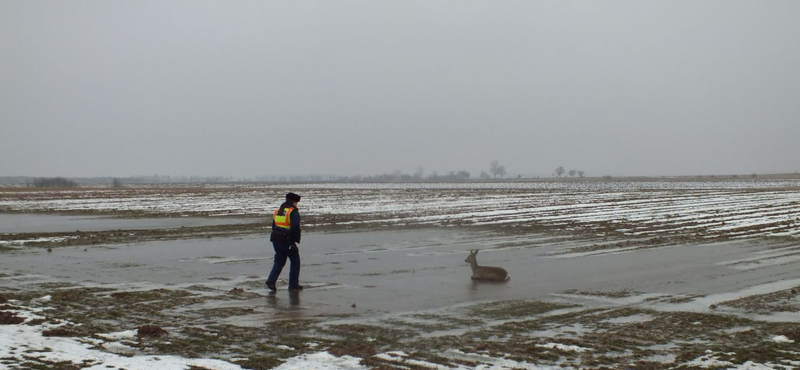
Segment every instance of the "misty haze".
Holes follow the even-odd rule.
[[[578,2],[516,2],[502,6],[478,2],[409,2],[402,4],[355,2],[289,4],[248,2],[234,4],[144,1],[133,4],[12,2],[2,4],[0,43],[5,51],[0,77],[2,123],[0,175],[85,177],[151,175],[252,177],[263,175],[371,175],[398,170],[411,174],[421,165],[428,173],[466,170],[477,176],[494,158],[505,164],[510,174],[549,176],[558,165],[595,175],[707,175],[796,172],[800,150],[795,142],[800,135],[799,27],[794,24],[799,5],[785,0],[767,6],[753,2],[635,2],[583,4]]]
[[[0,369],[273,369],[284,370],[449,369],[794,369],[800,364],[800,162],[800,32],[797,1],[518,1],[286,2],[264,1],[10,1],[0,3],[0,334]]]

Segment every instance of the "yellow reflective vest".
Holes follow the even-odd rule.
[[[290,207],[284,208],[284,215],[279,215],[278,212],[280,209],[280,207],[274,211],[273,215],[273,219],[276,226],[283,229],[290,230],[291,228],[291,223],[290,216],[291,212],[296,208],[294,207]]]

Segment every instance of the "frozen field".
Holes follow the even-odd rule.
[[[595,181],[476,183],[372,184],[313,184],[194,188],[143,188],[118,190],[28,191],[21,189],[0,191],[0,212],[37,212],[134,216],[255,216],[267,218],[289,189],[305,196],[301,206],[306,227],[334,229],[395,226],[442,226],[459,225],[502,228],[529,227],[576,231],[595,231],[606,234],[634,236],[668,236],[714,238],[730,238],[754,236],[787,236],[800,234],[800,180],[740,180],[736,181],[696,182],[675,181],[605,182]]]
[[[92,235],[131,235],[121,239],[93,239],[82,233],[21,223],[0,235],[0,321],[0,368],[73,368],[178,369],[432,369],[683,368],[791,369],[800,366],[800,293],[800,190],[796,181],[739,181],[721,182],[553,182],[457,184],[337,184],[252,187],[45,191],[0,190],[0,220],[45,220],[48,226],[90,221],[99,216],[140,217],[118,220],[113,231],[97,225]],[[301,207],[306,228],[300,249],[303,262],[301,277],[308,290],[290,295],[282,279],[277,293],[268,293],[262,282],[271,265],[272,251],[266,240],[265,218],[288,189],[304,195]],[[479,264],[505,267],[513,278],[507,283],[474,282],[465,259],[470,249],[480,249]],[[138,238],[142,226],[148,228],[148,238]]]

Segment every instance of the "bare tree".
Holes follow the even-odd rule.
[[[558,177],[561,177],[564,173],[565,171],[563,167],[561,166],[559,166],[555,171]]]
[[[113,178],[112,181],[112,187],[115,188],[120,188],[122,187],[122,183],[120,179],[118,178]]]
[[[490,165],[490,171],[494,176],[496,179],[498,175],[502,178],[506,173],[506,170],[504,165],[499,164],[498,160],[493,160]]]
[[[571,170],[568,172],[570,177],[574,177],[577,173],[577,171],[575,170]]]
[[[490,179],[490,175],[484,171],[482,171],[479,176],[482,179],[487,180],[485,179]]]
[[[580,178],[584,178],[585,176],[585,172],[581,170],[580,171],[579,169],[578,174]]]

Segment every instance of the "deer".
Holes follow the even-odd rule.
[[[471,279],[476,280],[509,281],[510,277],[508,273],[505,269],[499,267],[479,266],[478,265],[476,257],[479,250],[471,251],[469,255],[465,260],[465,262],[469,263],[473,273]]]

